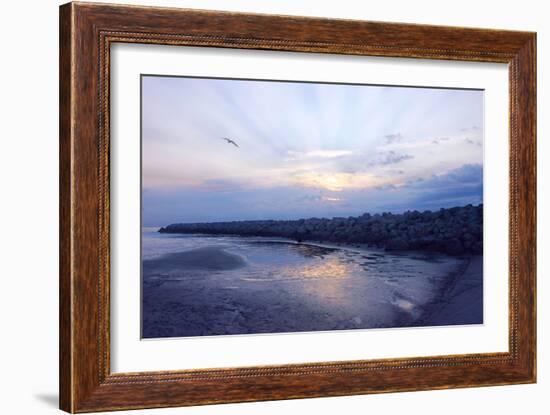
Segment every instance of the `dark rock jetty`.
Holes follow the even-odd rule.
[[[299,242],[306,241],[353,244],[363,244],[388,250],[424,250],[447,253],[451,255],[474,254],[483,254],[483,204],[476,206],[470,205],[432,211],[410,211],[400,214],[385,213],[373,214],[366,213],[357,217],[314,218],[294,220],[262,220],[204,223],[184,223],[172,224],[160,229],[160,233],[226,235],[280,237],[292,239]]]

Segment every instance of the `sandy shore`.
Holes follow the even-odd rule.
[[[427,325],[443,325],[450,321],[459,321],[463,324],[480,324],[480,316],[483,316],[483,256],[472,256],[467,265],[462,272],[452,277],[442,288],[441,295],[434,302],[430,303],[425,312],[421,322]]]

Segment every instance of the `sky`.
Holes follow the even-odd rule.
[[[171,223],[348,216],[387,211],[427,210],[482,203],[483,187],[483,91],[408,87],[177,77],[142,76],[142,217],[144,226],[163,226]],[[223,137],[233,140],[238,146],[226,141]]]

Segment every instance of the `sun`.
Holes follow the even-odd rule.
[[[334,192],[341,192],[347,188],[354,187],[355,178],[353,174],[347,173],[320,173],[308,172],[295,177],[299,185],[309,187],[318,188]]]
[[[341,173],[337,174],[328,174],[318,177],[317,182],[318,186],[330,191],[339,192],[343,190],[344,188],[349,187],[352,181],[349,174],[344,174]]]
[[[386,184],[394,184],[394,181],[380,178],[368,173],[329,172],[325,173],[311,171],[293,175],[292,180],[294,184],[303,187],[308,187],[338,193],[346,190],[355,189],[367,189]]]

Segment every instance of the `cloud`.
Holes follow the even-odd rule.
[[[466,164],[438,175],[431,175],[412,179],[400,184],[389,184],[376,186],[372,188],[340,192],[339,196],[345,198],[349,209],[344,215],[355,215],[367,212],[373,213],[386,211],[401,212],[408,210],[437,210],[443,207],[461,206],[468,204],[478,204],[483,202],[483,170],[481,164]]]
[[[212,180],[207,180],[200,183],[200,186],[197,186],[197,190],[202,192],[206,191],[206,192],[210,191],[223,192],[235,192],[243,189],[242,184],[233,181],[220,179],[214,179]]]
[[[390,144],[401,141],[403,137],[402,137],[401,133],[398,133],[394,134],[388,134],[383,137],[386,139],[386,144]]]
[[[381,173],[386,177],[404,173],[403,168],[398,171],[394,169],[387,169],[390,167],[406,161],[414,159],[414,155],[406,153],[402,153],[394,150],[378,151],[373,153],[364,151],[362,152],[355,152],[351,154],[337,158],[333,162],[322,165],[326,169],[328,168],[335,172],[351,175],[363,175],[367,174],[372,177]]]
[[[369,166],[383,166],[395,164],[399,163],[403,161],[413,159],[414,156],[407,154],[399,154],[392,150],[378,153],[376,159],[368,163]]]
[[[318,194],[319,195],[305,195],[297,197],[295,200],[299,202],[316,202],[322,200],[322,195]]]
[[[343,201],[343,199],[339,197],[329,196],[323,196],[321,200],[329,202],[339,202]]]
[[[482,145],[482,144],[481,140],[479,140],[471,138],[466,138],[465,140],[468,144],[473,145],[475,145],[481,147]]]
[[[380,191],[387,190],[395,190],[399,187],[393,184],[386,184],[384,185],[376,186],[376,188],[375,189]]]
[[[432,140],[432,143],[435,144],[440,144],[440,143],[445,141],[449,141],[451,139],[448,137],[439,137],[441,138],[436,138]]]
[[[348,189],[369,188],[377,186],[381,184],[381,180],[376,178],[372,174],[366,173],[329,172],[323,171],[304,171],[292,174],[293,184],[295,186],[305,188],[323,189],[333,192],[340,192]]]
[[[444,174],[431,176],[422,180],[418,180],[407,183],[403,190],[406,190],[414,195],[413,200],[414,204],[419,206],[432,205],[457,205],[471,203],[481,203],[483,198],[483,167],[479,164],[465,164]]]

